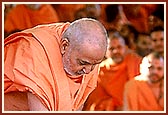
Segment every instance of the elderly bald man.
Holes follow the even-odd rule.
[[[105,29],[101,23],[96,20],[88,18],[83,18],[70,23],[56,23],[48,25],[40,25],[30,29],[25,30],[21,32],[15,33],[6,38],[4,42],[4,82],[4,107],[5,111],[10,110],[35,111],[74,111],[79,109],[85,101],[88,96],[93,90],[96,86],[97,81],[98,67],[99,63],[103,60],[106,52],[107,46],[107,34]]]

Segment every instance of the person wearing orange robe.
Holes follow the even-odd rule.
[[[46,111],[72,111],[79,110],[90,93],[96,86],[98,70],[98,65],[103,59],[106,52],[107,46],[107,34],[105,29],[101,23],[93,19],[87,18],[83,18],[70,23],[56,23],[36,26],[36,27],[25,30],[24,31],[15,33],[6,38],[4,42],[4,107],[5,111],[15,110],[30,111],[39,110]]]
[[[107,59],[103,61],[100,65],[100,67],[98,79],[98,85],[95,90],[91,93],[86,102],[84,105],[84,109],[82,110],[93,111],[110,111],[121,110],[122,108],[123,102],[123,98],[124,84],[129,80],[133,78],[134,78],[134,76],[139,74],[139,65],[141,61],[141,57],[134,53],[126,47],[125,42],[122,36],[115,32],[111,34],[109,32],[109,43],[108,50],[107,55],[108,53]]]
[[[86,4],[52,4],[53,7],[58,14],[59,17],[61,22],[63,22],[67,21],[71,22],[75,20],[75,14],[77,11],[86,7]]]
[[[124,106],[123,110],[128,111],[163,111],[164,109],[164,60],[162,56],[155,52],[153,52],[143,58],[141,65],[141,74],[133,79],[127,82],[125,86],[124,95]]]
[[[144,33],[148,33],[149,31],[148,21],[149,19],[150,14],[156,10],[158,6],[158,4],[123,4],[122,7],[123,5],[123,10],[126,17],[130,22],[136,29],[139,32]]]
[[[102,22],[107,30],[115,29],[119,31],[122,25],[127,24],[129,24],[129,22],[125,15],[125,14],[123,10],[123,6],[118,4],[101,4],[101,14],[99,20],[101,22]]]
[[[59,21],[59,18],[57,14],[51,5],[47,4],[18,4],[10,10],[11,11],[7,13],[6,16],[4,23],[4,30],[7,34],[8,35],[13,32],[18,31],[20,31],[29,28],[33,27],[40,24],[45,24],[57,22]]]

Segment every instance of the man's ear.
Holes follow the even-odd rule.
[[[66,50],[69,45],[69,42],[67,38],[63,38],[62,40],[61,38],[60,49],[62,56],[64,54]]]

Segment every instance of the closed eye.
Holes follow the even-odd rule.
[[[79,63],[81,65],[89,65],[90,63],[86,61],[80,60]]]
[[[94,66],[102,62],[102,60],[98,62],[93,64],[89,62],[82,60],[78,60],[78,64],[81,65],[90,65]]]

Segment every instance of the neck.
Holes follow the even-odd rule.
[[[156,98],[157,102],[159,105],[163,105],[163,103],[161,103],[163,99],[164,95],[164,84],[163,80],[164,82],[163,78],[162,80],[159,81],[161,82],[153,83],[149,83],[149,88],[150,86]]]

